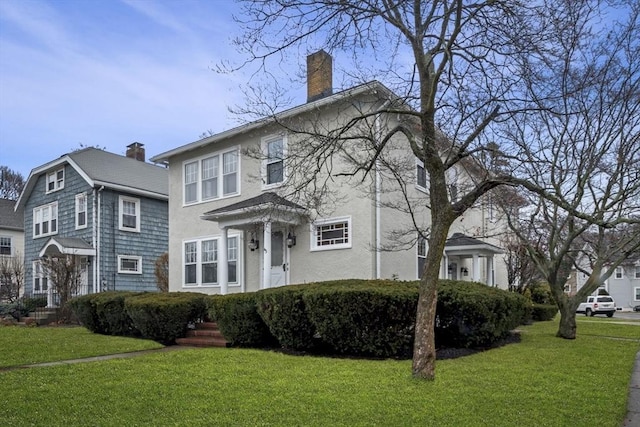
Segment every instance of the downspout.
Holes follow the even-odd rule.
[[[100,259],[101,250],[101,194],[104,189],[104,186],[102,186],[98,189],[97,208],[98,206],[97,217],[97,230],[96,265],[97,272],[96,279],[96,284],[97,292],[101,292],[102,283],[101,272],[101,257]]]
[[[93,207],[92,218],[92,236],[93,246],[96,252],[93,261],[92,277],[93,279],[92,292],[97,293],[97,256],[98,252],[97,235],[97,205],[98,189],[94,187],[93,190],[93,196],[92,203]]]

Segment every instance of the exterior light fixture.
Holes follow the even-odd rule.
[[[290,248],[296,245],[296,236],[289,232],[287,238],[287,247]]]
[[[259,248],[259,240],[256,239],[252,237],[248,245],[249,249],[252,251],[254,251]]]

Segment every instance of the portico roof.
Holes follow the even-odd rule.
[[[303,207],[272,192],[267,192],[258,196],[243,200],[239,202],[204,213],[201,217],[202,219],[217,222],[222,227],[243,228],[258,223],[269,221],[277,223],[282,223],[294,225],[300,223],[302,218],[306,215],[306,211]]]
[[[469,256],[475,252],[482,255],[492,255],[505,253],[502,249],[496,246],[473,237],[468,236],[462,233],[455,233],[445,242],[445,253],[450,256],[461,255],[465,255]]]
[[[74,238],[54,237],[49,239],[45,245],[42,248],[39,254],[40,257],[62,254],[89,256],[95,256],[97,251],[87,242],[79,238]]]

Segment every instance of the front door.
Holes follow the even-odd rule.
[[[287,269],[286,257],[285,240],[283,231],[273,231],[271,234],[271,247],[272,251],[271,256],[271,287],[274,287],[286,285],[286,267]]]

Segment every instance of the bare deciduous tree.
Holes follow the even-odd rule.
[[[523,160],[516,171],[523,178],[522,183],[528,190],[529,205],[519,218],[512,218],[512,226],[521,238],[538,270],[550,285],[560,310],[561,320],[557,336],[571,339],[576,337],[575,309],[582,300],[597,289],[628,256],[640,247],[640,123],[640,6],[637,2],[630,5],[624,21],[610,27],[595,28],[593,17],[598,16],[598,10],[579,6],[578,2],[568,2],[563,9],[549,9],[544,14],[551,23],[543,48],[522,58],[520,74],[526,84],[526,96],[536,114],[519,115],[504,132],[504,139],[512,142],[515,156]],[[588,275],[588,280],[575,296],[569,296],[563,290],[572,267]],[[575,15],[575,26],[556,25],[556,18],[565,14]]]
[[[18,300],[22,288],[24,284],[24,266],[23,257],[20,255],[15,255],[10,257],[4,256],[0,256],[0,301],[14,302]]]
[[[82,282],[82,266],[78,257],[71,255],[65,255],[61,254],[58,256],[54,256],[41,258],[39,262],[42,266],[42,270],[48,279],[49,286],[56,292],[59,298],[59,306],[64,308],[69,299],[78,294],[79,289]]]
[[[0,198],[12,200],[17,200],[22,192],[25,184],[23,176],[18,172],[14,171],[7,166],[0,166]]]
[[[169,292],[169,256],[168,252],[161,254],[155,262],[154,273],[156,278],[157,284],[159,291],[164,292]]]

